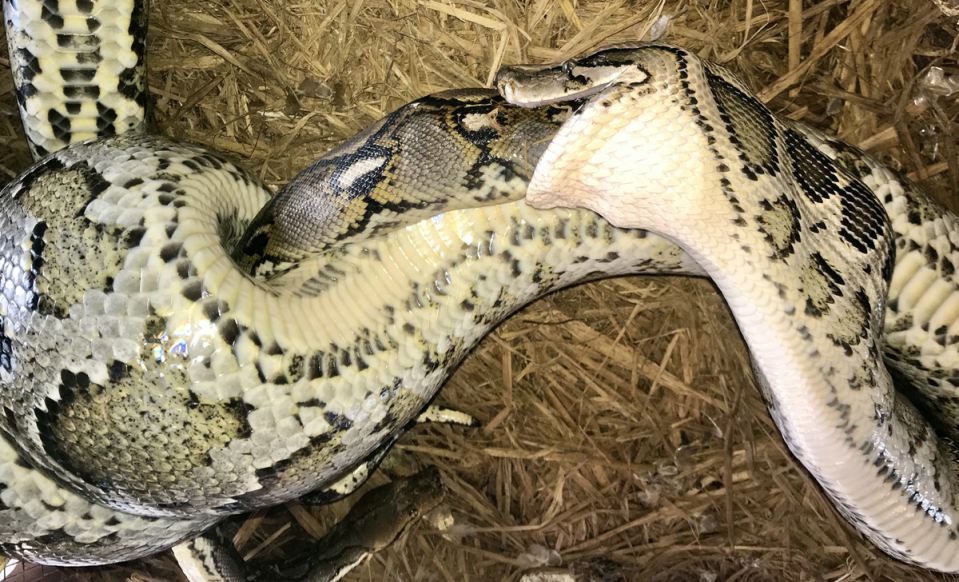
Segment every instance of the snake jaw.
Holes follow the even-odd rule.
[[[514,65],[501,68],[493,84],[507,102],[523,107],[535,107],[569,101],[595,92],[591,82],[588,78],[575,74],[575,61],[569,60],[559,65]]]
[[[510,103],[525,107],[533,107],[589,98],[616,84],[629,84],[646,83],[652,76],[642,65],[618,56],[626,48],[617,48],[612,50],[601,50],[579,59],[571,59],[552,65],[515,65],[503,67],[496,76],[495,85],[500,94]]]

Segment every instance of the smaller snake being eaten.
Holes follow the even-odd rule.
[[[0,553],[45,563],[71,565],[106,563],[150,554],[195,537],[228,515],[277,504],[333,485],[391,445],[430,402],[453,369],[494,326],[527,303],[553,290],[600,277],[644,273],[711,274],[728,299],[753,351],[773,414],[790,446],[847,516],[878,545],[900,558],[931,568],[959,572],[954,456],[907,400],[894,394],[880,357],[911,379],[914,391],[938,408],[956,407],[959,294],[955,293],[956,219],[886,168],[848,145],[776,119],[732,74],[674,46],[648,45],[608,49],[553,67],[508,70],[499,80],[508,97],[526,102],[591,97],[590,101],[522,109],[483,89],[446,92],[409,103],[324,156],[274,196],[257,178],[218,154],[161,137],[129,134],[76,144],[43,158],[0,193]],[[74,73],[96,58],[76,56],[92,42],[99,16],[133,15],[118,40],[136,48],[144,6],[131,0],[98,14],[101,2],[58,3],[83,15],[50,15],[55,3],[3,0],[11,43],[20,99],[32,133],[66,143],[93,125],[115,133],[142,120],[100,100],[101,90],[81,83],[108,82],[120,93],[142,84],[142,58],[118,48],[117,72]],[[538,210],[522,202],[535,167],[532,194],[584,195],[576,204],[603,203],[626,191],[649,231],[618,229],[590,210]],[[82,42],[46,35],[73,50],[68,57],[38,55],[12,44],[48,24],[89,32]],[[57,76],[72,83],[59,93],[67,102],[45,108],[39,92]],[[609,171],[607,144],[623,154],[627,170]],[[626,207],[602,206],[615,219],[628,219]],[[634,198],[636,183],[647,184],[646,203]]]

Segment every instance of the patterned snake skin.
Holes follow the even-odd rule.
[[[679,246],[646,231],[617,229],[589,210],[535,210],[522,202],[529,176],[556,130],[577,106],[513,107],[485,90],[435,95],[407,105],[325,156],[274,197],[255,177],[215,153],[156,137],[127,135],[69,147],[42,160],[0,193],[0,484],[0,552],[34,561],[70,565],[103,563],[147,555],[197,535],[225,515],[283,502],[338,480],[404,428],[434,396],[452,369],[489,330],[518,308],[547,292],[587,280],[630,273],[705,273]],[[843,144],[810,133],[793,144],[801,159],[811,181],[851,170],[886,203],[900,251],[891,285],[884,354],[949,396],[953,373],[944,362],[955,354],[951,325],[952,247],[945,235],[953,220],[883,168]],[[928,484],[926,469],[909,472],[883,459],[880,482],[889,475],[931,519],[952,520],[950,475]],[[713,68],[722,84],[697,88],[701,99],[729,107],[729,126],[746,128],[749,115],[773,119],[725,70]],[[21,101],[29,110],[37,98],[26,71],[56,69],[45,56],[12,47]],[[931,430],[918,420],[906,437],[929,467],[947,467]],[[83,123],[48,115],[59,129],[46,128],[41,114],[38,131],[65,138],[77,135]],[[789,234],[789,203],[769,209],[771,238]],[[934,560],[920,547],[908,559],[945,570],[957,566]],[[98,123],[111,132],[112,107],[97,100]],[[7,26],[16,25],[14,2],[3,0]],[[931,298],[925,291],[941,279],[951,286]],[[779,149],[744,150],[744,155],[778,154]],[[813,302],[824,310],[831,298],[821,293]],[[67,99],[66,112],[88,110]],[[106,85],[127,86],[104,72]],[[135,72],[141,57],[126,63]]]
[[[952,266],[957,259],[958,220],[869,157],[810,131],[805,135],[775,118],[734,75],[675,46],[634,44],[608,47],[584,57],[553,65],[508,67],[500,72],[496,85],[511,102],[534,106],[593,96],[562,128],[538,164],[526,200],[538,208],[583,207],[595,210],[620,227],[647,228],[681,245],[705,269],[726,298],[749,347],[768,407],[790,449],[814,477],[844,516],[881,549],[898,558],[938,570],[955,571],[959,568],[959,491],[954,454],[907,399],[897,395],[880,356],[885,322],[888,362],[909,378],[925,402],[955,406],[959,302]]]
[[[36,158],[88,138],[144,130],[146,123],[146,79],[145,44],[147,21],[146,0],[112,0],[108,2],[88,0],[67,0],[59,2],[42,2],[31,0],[2,0],[12,67],[22,119],[30,147]]]
[[[675,247],[645,233],[615,230],[591,212],[541,213],[517,203],[547,138],[569,114],[568,108],[521,109],[508,106],[490,91],[474,90],[431,97],[408,105],[323,158],[264,210],[235,254],[238,262],[257,272],[284,265],[289,249],[258,236],[283,220],[302,221],[296,210],[314,204],[321,191],[332,197],[322,227],[333,239],[305,244],[294,270],[265,284],[239,270],[227,251],[271,195],[254,177],[216,154],[156,137],[128,135],[72,146],[45,158],[0,193],[0,428],[4,434],[0,547],[5,554],[53,564],[85,564],[124,560],[155,552],[207,528],[221,516],[281,502],[335,481],[402,429],[429,402],[452,368],[487,331],[515,309],[552,289],[609,274],[697,270]],[[446,213],[401,229],[415,212],[441,212]]]

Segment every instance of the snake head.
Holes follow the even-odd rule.
[[[496,88],[508,102],[521,106],[532,107],[577,99],[587,98],[615,84],[645,82],[651,75],[643,66],[636,50],[646,45],[637,43],[608,46],[580,58],[544,65],[514,65],[503,67],[498,71],[494,82]]]

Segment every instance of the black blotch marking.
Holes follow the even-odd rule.
[[[125,231],[119,245],[123,248],[129,249],[139,245],[146,231],[146,227],[138,226]]]
[[[77,63],[81,65],[97,65],[104,60],[99,48],[89,52],[80,53],[76,54]]]
[[[64,20],[60,13],[58,1],[56,0],[44,0],[41,11],[41,19],[48,24],[54,30],[59,30],[63,28],[64,24]]]
[[[845,285],[845,281],[841,276],[825,259],[819,252],[817,252],[811,255],[819,271],[825,275],[836,287],[834,290],[835,291],[834,295],[841,297],[843,293],[837,288]]]
[[[96,74],[96,69],[60,69],[60,75],[63,81],[68,83],[75,82],[85,83],[93,81]]]
[[[160,250],[160,258],[164,263],[168,263],[179,256],[180,256],[180,251],[183,247],[183,243],[166,243]]]
[[[888,219],[885,210],[873,194],[858,181],[852,181],[842,190],[841,195],[842,218],[840,222],[841,226],[839,233],[842,238],[855,249],[864,254],[876,249],[877,242],[887,233]],[[889,254],[893,254],[892,247]]]
[[[308,380],[311,380],[323,377],[323,354],[318,352],[311,355],[307,363],[305,375]]]
[[[65,116],[55,109],[51,108],[48,112],[47,116],[47,120],[51,127],[52,133],[57,140],[69,143],[71,136],[71,119]]]
[[[187,279],[191,276],[192,264],[188,259],[183,259],[176,262],[177,275],[182,279]]]
[[[940,263],[940,271],[943,277],[951,277],[955,273],[955,269],[953,263],[946,256],[942,256]]]
[[[222,340],[228,345],[233,345],[238,337],[241,330],[236,320],[232,318],[222,320],[218,323],[217,328]]]
[[[0,318],[0,367],[9,372],[12,372],[13,358],[13,348],[12,341],[4,332],[4,327],[3,318]]]
[[[117,360],[113,360],[108,367],[108,372],[110,380],[115,383],[122,380],[130,375],[131,367],[123,362]]]
[[[212,298],[206,301],[205,301],[202,307],[205,317],[211,322],[215,323],[220,318],[221,312],[217,301]]]
[[[254,345],[259,348],[262,348],[262,342],[255,330],[250,329],[247,336]]]
[[[330,412],[326,412],[325,418],[335,431],[345,431],[352,427],[353,423],[350,419],[342,415],[340,415]]]
[[[812,266],[818,270],[824,277],[828,289],[826,293],[821,305],[815,304],[811,296],[807,292],[805,312],[808,316],[819,318],[828,311],[828,305],[834,303],[834,297],[842,297],[843,294],[840,288],[846,283],[837,271],[836,272],[820,253],[817,252],[811,255],[813,262]]]
[[[232,399],[225,402],[221,405],[225,412],[235,419],[238,424],[238,428],[235,433],[235,438],[240,439],[248,438],[252,433],[252,428],[249,423],[248,415],[256,408],[239,399]]]
[[[67,99],[79,101],[96,101],[100,96],[100,88],[97,86],[86,86],[68,85],[63,87],[64,94]]]
[[[37,277],[41,274],[45,260],[43,255],[46,245],[44,238],[45,233],[48,227],[46,222],[40,221],[34,227],[30,236],[30,245],[31,265],[29,270],[26,275],[25,286],[30,293],[30,297],[27,301],[27,308],[33,311],[37,310],[40,302],[41,296],[35,289],[35,284]]]
[[[19,61],[22,63],[20,67],[20,73],[26,83],[21,88],[17,96],[21,106],[24,105],[25,99],[31,97],[37,93],[36,87],[30,83],[36,76],[42,72],[42,68],[40,67],[39,60],[32,52],[24,48],[18,48]]]
[[[807,198],[816,203],[820,203],[839,193],[836,181],[837,177],[833,161],[813,147],[794,130],[787,129],[785,133],[787,150],[791,153],[790,157],[793,174]]]
[[[202,296],[202,282],[198,280],[196,281],[192,281],[186,284],[180,294],[187,299],[194,302],[198,301]]]

